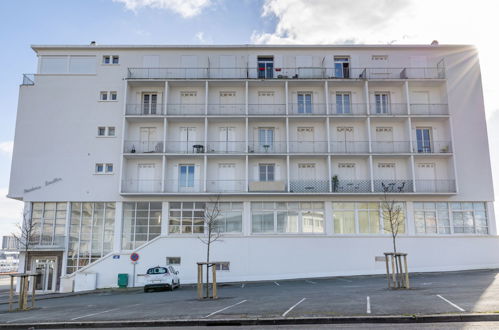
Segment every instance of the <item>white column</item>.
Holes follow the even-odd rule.
[[[373,160],[372,155],[369,155],[369,168],[370,174],[371,188],[371,192],[374,192],[374,184],[373,165]]]
[[[124,150],[124,146],[125,136],[127,132],[126,110],[127,99],[128,89],[128,80],[124,80],[124,93],[123,104],[124,102],[123,111],[122,129],[121,136],[121,149],[120,153],[121,157],[120,158],[120,174],[119,187],[118,191],[122,193],[122,182],[124,178],[123,172],[124,162],[124,158],[123,154]]]
[[[407,114],[409,115],[411,114],[410,107],[410,100],[409,85],[409,81],[407,80],[405,80],[404,84],[404,88],[406,99]]]
[[[495,220],[495,215],[494,202],[486,202],[486,209],[488,228],[488,234],[491,235],[497,235],[497,224]]]
[[[366,110],[368,115],[370,114],[370,110],[369,95],[369,90],[368,81],[366,80],[364,84],[364,97],[366,104]]]
[[[287,192],[290,192],[290,158],[288,154],[286,157],[286,162],[287,186]]]
[[[207,190],[207,168],[208,164],[207,161],[207,157],[208,156],[204,155],[203,160],[204,160],[203,177],[203,191],[206,192]]]
[[[249,201],[245,201],[244,203],[243,201],[243,215],[242,213],[243,219],[242,228],[243,232],[243,236],[250,236],[251,234],[251,204]]]
[[[289,154],[290,150],[289,132],[289,117],[286,117],[285,121],[286,145],[286,153]]]
[[[66,212],[65,227],[64,248],[62,261],[61,270],[61,277],[66,275],[67,269],[67,258],[69,247],[70,228],[71,210],[71,203],[67,201]]]
[[[169,86],[168,81],[165,81],[164,91],[163,98],[163,113],[164,115],[168,114],[167,106],[168,102],[169,92]]]
[[[290,114],[289,113],[289,101],[288,96],[289,92],[288,87],[288,82],[286,79],[285,84],[285,107],[286,115]]]
[[[457,169],[456,165],[455,156],[456,151],[454,147],[454,140],[455,142],[454,136],[454,132],[453,128],[452,119],[451,117],[448,118],[450,133],[451,141],[451,145],[452,157],[451,156],[454,175],[455,185],[456,189],[456,193],[459,193],[458,177],[457,173]]]
[[[165,171],[166,167],[166,157],[164,154],[162,157],[161,181],[161,192],[165,192],[165,185],[166,175]]]
[[[121,243],[123,227],[122,214],[123,216],[123,202],[116,202],[115,214],[114,229],[113,250],[114,253],[119,253],[121,250]]]
[[[245,158],[245,191],[249,191],[249,162],[248,155],[246,155]]]
[[[410,158],[411,172],[411,176],[413,183],[413,192],[417,192],[416,184],[415,167],[415,160],[413,155],[411,155]]]
[[[208,102],[209,88],[208,90],[209,85],[208,81],[205,81],[205,115],[208,115]]]
[[[329,192],[332,192],[332,170],[331,159],[331,155],[329,155],[327,156],[328,166],[328,176]]]
[[[164,236],[168,236],[168,232],[169,214],[169,202],[163,202],[162,205],[161,231],[161,235]]]
[[[330,153],[331,151],[331,145],[330,141],[331,140],[330,123],[330,119],[329,115],[326,119],[326,129],[327,147],[327,152]]]
[[[325,201],[324,206],[325,208],[324,213],[325,219],[325,223],[326,235],[330,236],[333,235],[334,231],[334,224],[332,210],[332,202],[330,201]]]
[[[411,236],[415,235],[415,231],[414,214],[413,202],[412,201],[404,203],[406,204],[406,231],[407,235]]]
[[[328,115],[330,114],[329,95],[328,81],[326,80],[325,79],[324,88],[325,97],[326,109],[326,114]]]
[[[249,111],[249,82],[247,81],[245,81],[245,112],[246,116],[248,115]]]
[[[164,173],[163,178],[163,187],[162,192],[166,192],[167,188],[170,186],[166,183],[172,178],[169,178],[167,173],[168,165],[168,159],[165,155],[164,157],[163,164],[163,169]]]
[[[163,136],[163,153],[166,153],[166,145],[168,133],[168,121],[166,117],[165,116],[163,123],[163,129],[164,127]]]

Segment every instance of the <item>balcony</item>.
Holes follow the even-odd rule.
[[[368,179],[360,180],[340,179],[334,180],[334,176],[331,183],[332,187],[332,191],[335,193],[371,193],[371,180]]]
[[[121,186],[122,193],[162,193],[162,183],[160,179],[144,180],[128,179],[126,180],[122,180],[122,188]]]
[[[243,67],[231,68],[209,68],[205,67],[195,68],[128,68],[127,79],[240,79],[378,79],[382,80],[393,79],[445,79],[445,68],[439,64],[435,67],[409,68],[344,68],[340,71],[333,68],[317,67],[294,67],[290,68],[282,67],[275,67],[272,69]]]
[[[249,191],[252,192],[286,192],[286,185],[284,181],[251,181],[253,182],[249,182]]]
[[[372,144],[372,152],[375,153],[410,153],[411,151],[410,142],[408,141],[372,141],[371,146]]]
[[[451,141],[431,141],[429,145],[423,145],[419,142],[419,146],[417,140],[413,142],[413,150],[412,148],[413,153],[424,154],[447,153],[452,153],[452,145]]]
[[[421,192],[436,193],[455,193],[456,189],[455,180],[416,180],[415,184],[416,186],[416,192],[421,193]]]
[[[218,192],[222,193],[229,192],[244,192],[246,191],[245,186],[245,180],[207,180],[206,184],[206,188],[208,192]]]
[[[309,104],[303,103],[289,103],[289,114],[292,115],[325,115],[326,113],[326,104],[313,103]]]
[[[246,111],[246,109],[245,104],[209,104],[208,107],[208,114],[211,115],[245,115]]]
[[[249,104],[248,106],[248,110],[250,115],[285,115],[286,111],[286,105],[284,104]]]
[[[208,141],[206,151],[208,153],[219,153],[223,154],[242,153],[246,153],[246,141],[224,141]]]
[[[411,115],[448,115],[449,113],[447,104],[412,104],[410,105]]]
[[[327,152],[327,141],[289,141],[289,149],[290,153],[323,153]]]
[[[168,140],[166,143],[166,153],[192,154],[201,154],[205,153],[205,146],[203,140],[191,141],[174,141]]]
[[[329,179],[301,180],[295,180],[291,179],[290,182],[290,192],[295,193],[312,193],[329,192],[330,190],[329,185]]]
[[[345,154],[356,153],[368,153],[369,151],[369,142],[367,141],[331,141],[330,146],[332,154],[333,153]]]
[[[407,104],[405,103],[390,103],[386,104],[378,103],[373,103],[371,104],[370,105],[370,114],[374,116],[400,115],[407,115],[408,113],[407,108]]]
[[[248,146],[248,152],[251,153],[267,154],[278,153],[286,153],[287,151],[286,145],[286,141],[274,141],[272,142],[266,143],[254,142],[250,142]]]
[[[204,115],[205,113],[205,105],[203,104],[167,104],[167,114],[170,115]]]
[[[133,153],[141,154],[148,153],[146,154],[153,153],[163,153],[163,141],[124,141],[124,148],[123,152],[128,153],[135,154]]]
[[[374,185],[374,192],[383,193],[402,193],[413,192],[413,180],[400,180],[382,179],[378,179],[373,181]]]
[[[162,115],[163,113],[163,105],[161,104],[126,104],[126,115],[141,116],[153,116]]]
[[[334,104],[330,104],[330,108],[329,110],[331,115],[341,116],[360,115],[366,115],[367,113],[367,104],[365,103],[354,103],[338,104],[332,103]]]
[[[164,189],[165,192],[174,192],[189,193],[204,192],[204,184],[203,180],[183,180],[185,181],[177,180],[165,180]]]

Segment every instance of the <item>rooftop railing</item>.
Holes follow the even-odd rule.
[[[384,79],[445,79],[445,69],[441,67],[397,68],[345,68],[338,70],[334,68],[314,67],[296,67],[252,68],[245,67],[223,68],[209,68],[205,67],[189,68],[171,68],[159,67],[155,68],[136,67],[132,68],[128,68],[128,79]]]

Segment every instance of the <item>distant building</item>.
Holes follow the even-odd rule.
[[[177,46],[32,46],[38,57],[38,72],[25,77],[20,89],[9,196],[23,201],[36,226],[30,254],[20,259],[43,274],[44,291],[72,288],[80,272],[96,274],[95,287],[117,286],[117,273],[131,273],[130,252],[140,253],[135,273],[142,274],[149,267],[173,262],[179,267],[183,284],[196,281],[196,262],[205,258],[205,247],[197,237],[204,234],[203,217],[205,206],[220,194],[223,242],[214,243],[212,259],[227,261],[219,275],[220,282],[384,273],[385,265],[376,257],[391,249],[390,233],[379,204],[385,192],[404,208],[405,223],[399,237],[399,250],[409,254],[410,271],[436,271],[499,267],[499,245],[493,207],[494,200],[478,53],[471,45],[305,45]]]
[[[2,239],[2,244],[1,246],[2,250],[7,251],[16,251],[17,249],[17,243],[15,237],[11,236],[3,236]]]

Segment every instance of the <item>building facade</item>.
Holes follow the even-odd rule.
[[[117,273],[135,273],[137,286],[148,267],[175,263],[184,283],[195,282],[195,263],[204,259],[205,247],[198,238],[204,235],[204,211],[220,201],[220,228],[224,238],[213,246],[212,259],[226,262],[219,272],[222,281],[256,280],[382,273],[385,265],[376,258],[391,249],[391,233],[380,201],[384,198],[397,202],[405,219],[398,238],[399,250],[409,253],[410,271],[441,271],[499,266],[499,249],[493,206],[493,191],[480,72],[476,48],[461,45],[403,46],[249,46],[32,46],[38,57],[38,72],[24,77],[20,90],[9,197],[21,200],[37,226],[30,254],[21,260],[46,275],[39,289],[48,291],[117,286]],[[139,262],[133,267],[128,256],[133,252],[140,254]]]

